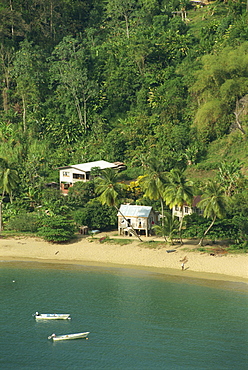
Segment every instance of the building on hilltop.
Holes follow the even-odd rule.
[[[121,169],[121,170],[125,168],[124,164],[120,162],[112,163],[102,160],[91,162],[86,163],[71,165],[67,166],[59,167],[60,181],[60,189],[63,194],[67,196],[69,188],[79,181],[86,182],[91,180],[91,171],[93,168],[97,168],[101,170],[109,168]]]

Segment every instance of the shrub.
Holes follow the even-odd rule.
[[[95,194],[94,189],[94,182],[90,181],[85,183],[83,182],[78,181],[73,185],[74,186],[69,188],[68,194],[67,201],[70,206],[77,207],[81,207],[83,206],[93,198],[94,198]]]
[[[75,222],[76,222],[78,226],[84,225],[89,227],[89,229],[102,229],[100,230],[106,229],[112,226],[116,226],[117,221],[116,210],[106,205],[102,205],[100,202],[96,201],[91,201],[93,202],[87,203],[85,207],[78,210],[73,213],[73,218]]]
[[[59,189],[44,189],[42,196],[42,200],[41,205],[42,205],[42,209],[45,210],[49,211],[50,214],[63,215],[67,216],[70,210],[67,204],[67,197],[61,194]]]
[[[248,251],[248,242],[247,240],[242,243],[238,243],[229,245],[229,246],[228,250],[233,251],[245,252],[246,254]]]
[[[234,223],[230,220],[224,219],[220,219],[222,220],[217,220],[207,234],[207,238],[211,240],[226,239],[236,239],[238,235],[238,229]],[[186,228],[183,232],[183,238],[201,238],[209,225],[210,225],[211,221],[210,219],[206,219],[199,215],[194,214],[185,217],[185,222]]]
[[[56,215],[54,216],[46,216],[43,220],[43,226],[38,229],[38,235],[47,241],[57,243],[69,241],[75,237],[75,226],[72,221],[63,216]]]
[[[9,220],[7,228],[11,230],[13,230],[21,232],[30,232],[34,233],[37,232],[39,225],[40,227],[41,221],[39,215],[36,213],[22,213],[18,214],[13,218]]]
[[[184,218],[185,229],[182,230],[182,236],[185,238],[197,238],[202,237],[203,234],[206,229],[209,222],[209,221],[204,218],[201,216],[194,213],[192,215],[186,216]]]

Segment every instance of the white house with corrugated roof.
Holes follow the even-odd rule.
[[[91,175],[90,175],[92,168],[99,168],[100,170],[108,168],[120,168],[120,165],[123,165],[123,163],[112,163],[102,160],[98,160],[100,161],[96,161],[85,163],[72,165],[61,167],[59,167],[60,183],[60,189],[61,191],[65,196],[68,192],[69,188],[79,181],[87,182],[87,181],[91,180]]]
[[[147,236],[152,235],[153,231],[152,229],[154,225],[158,223],[158,213],[154,211],[151,206],[131,205],[121,205],[118,212],[118,231],[119,235],[123,235],[132,236],[132,227],[138,235],[143,235]]]

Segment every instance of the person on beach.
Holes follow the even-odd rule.
[[[184,269],[184,263],[181,264],[182,272]]]

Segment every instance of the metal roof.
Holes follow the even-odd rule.
[[[99,160],[99,161],[90,162],[86,163],[72,165],[61,167],[58,168],[61,169],[74,168],[76,169],[85,172],[90,172],[93,167],[97,167],[101,169],[112,168],[118,167],[117,166],[117,165],[113,163],[108,162],[103,160]]]
[[[118,214],[120,217],[122,213],[125,217],[149,217],[150,212],[151,212],[152,208],[153,207],[149,206],[131,205],[121,205]]]

